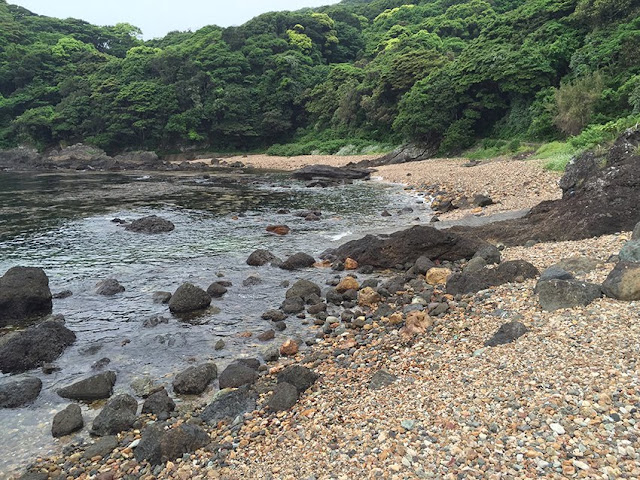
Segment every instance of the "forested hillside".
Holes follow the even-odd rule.
[[[333,6],[294,12],[266,13],[236,28],[207,27],[195,32],[173,32],[161,39],[143,42],[136,27],[126,24],[100,28],[79,20],[46,18],[0,0],[0,147],[31,145],[41,149],[84,141],[112,152],[139,148],[167,151],[186,149],[259,149],[295,141],[309,149],[333,151],[347,144],[396,143],[408,140],[439,144],[443,153],[460,151],[484,138],[511,140],[545,140],[577,135],[589,125],[627,124],[640,115],[640,0],[345,0]]]

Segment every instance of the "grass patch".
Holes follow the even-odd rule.
[[[555,141],[541,146],[532,157],[534,159],[539,159],[546,160],[543,168],[546,170],[560,172],[565,170],[566,166],[579,151],[577,149],[567,142],[561,142]]]
[[[303,141],[295,143],[283,144],[276,144],[270,147],[266,152],[268,155],[289,157],[293,156],[308,155],[337,155],[342,156],[368,154],[383,154],[393,150],[396,146],[385,143],[377,143],[370,140],[360,139],[340,139],[324,140],[316,139],[318,140]]]
[[[520,140],[516,139],[510,141],[490,139],[484,139],[477,147],[464,153],[462,156],[471,160],[484,160],[509,155],[509,156],[531,151],[530,147],[521,143]]]

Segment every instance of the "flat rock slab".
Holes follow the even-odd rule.
[[[371,171],[366,169],[343,167],[335,167],[327,165],[318,164],[316,165],[309,165],[297,170],[292,173],[293,178],[308,181],[314,179],[329,179],[344,180],[367,179],[371,176]]]
[[[554,311],[561,308],[569,308],[588,305],[596,299],[602,296],[601,286],[599,285],[573,280],[552,279],[539,281],[536,287],[536,291],[539,296],[539,302],[543,309],[547,311]]]
[[[222,390],[216,394],[210,404],[201,413],[200,418],[209,424],[214,425],[220,421],[232,421],[238,416],[251,411],[255,410],[258,394],[247,386],[232,390],[230,389]]]
[[[518,338],[525,334],[529,331],[523,323],[516,321],[512,321],[501,326],[491,338],[485,342],[485,346],[489,347],[493,347],[513,342]]]
[[[62,388],[57,391],[58,395],[64,398],[89,402],[97,400],[109,398],[113,392],[113,387],[116,381],[116,373],[112,371],[107,371],[79,381],[66,387]]]

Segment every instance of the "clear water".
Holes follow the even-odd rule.
[[[43,391],[32,406],[13,410],[0,410],[0,473],[0,478],[22,468],[37,456],[57,453],[69,439],[55,440],[50,435],[50,423],[54,414],[69,403],[55,394],[55,390],[91,373],[91,364],[104,357],[112,359],[109,368],[117,372],[116,392],[132,392],[131,382],[144,377],[169,386],[174,374],[194,362],[213,360],[221,367],[238,356],[258,356],[267,345],[257,340],[257,334],[272,327],[269,322],[261,319],[261,312],[280,306],[286,289],[279,284],[305,277],[322,285],[332,274],[327,268],[288,272],[267,266],[255,269],[244,264],[247,257],[255,248],[266,248],[282,258],[301,250],[315,256],[346,239],[375,231],[392,231],[429,218],[429,210],[420,198],[407,194],[400,186],[368,181],[327,189],[307,188],[283,175],[269,173],[196,175],[146,173],[124,174],[84,173],[62,174],[0,173],[0,275],[14,265],[41,266],[49,276],[52,293],[70,289],[74,295],[54,302],[54,313],[65,315],[67,326],[77,334],[77,342],[55,362],[62,370],[47,376],[38,371],[28,372],[43,379]],[[173,291],[186,280],[204,288],[222,278],[234,282],[226,296],[213,302],[214,308],[188,323],[172,316],[165,305],[154,304],[151,298],[154,291]],[[153,214],[169,219],[177,226],[174,232],[150,236],[128,232],[110,220],[117,217],[129,220]],[[310,337],[313,333],[309,325],[296,318],[289,318],[287,330],[276,335],[276,344],[291,336]],[[105,278],[117,278],[127,291],[112,298],[95,295],[95,284]],[[322,221],[309,222],[293,215],[296,210],[315,209],[323,211]],[[265,233],[266,225],[287,224],[292,230],[288,236],[278,237]],[[158,313],[167,317],[169,322],[150,329],[142,326],[144,320]],[[241,281],[256,272],[264,282],[245,288]],[[384,208],[393,213],[409,205],[415,212],[381,218]],[[98,413],[83,406],[86,425]],[[222,338],[227,346],[219,352],[213,346]],[[277,214],[278,209],[290,209],[292,214]],[[247,331],[254,334],[249,338],[238,335]]]

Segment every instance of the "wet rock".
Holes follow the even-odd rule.
[[[227,293],[227,288],[218,282],[213,282],[207,289],[207,293],[213,298],[219,298],[223,296],[223,295]]]
[[[91,369],[94,370],[100,370],[104,368],[110,364],[111,360],[107,357],[103,357],[97,361],[92,364]]]
[[[218,340],[213,348],[217,351],[221,350],[225,348],[226,344],[223,340]]]
[[[112,371],[107,371],[79,381],[58,390],[57,394],[64,398],[83,401],[92,401],[109,398],[113,392],[113,387],[116,381],[116,373]]]
[[[293,298],[289,298],[284,301],[281,306],[282,311],[286,314],[296,314],[302,312],[305,308],[305,303],[303,299],[298,297]]]
[[[433,286],[437,285],[446,284],[447,280],[452,273],[450,269],[438,267],[434,267],[429,270],[426,275],[426,281],[428,284]]]
[[[367,235],[363,238],[346,243],[334,251],[325,253],[343,261],[347,257],[355,259],[361,265],[370,265],[377,268],[392,268],[399,264],[403,265],[407,262],[414,263],[420,257],[425,256],[431,260],[452,261],[463,259],[470,259],[479,249],[488,245],[487,243],[474,236],[460,236],[448,231],[443,231],[427,226],[415,226],[409,229],[384,236]]]
[[[284,331],[286,328],[286,323],[283,321],[277,321],[279,322],[274,322],[274,328],[278,331]]]
[[[65,327],[62,317],[56,317],[55,319],[47,320],[38,325],[30,327],[25,330],[8,335],[0,346],[0,370],[4,373],[19,373],[39,367],[43,364],[52,362],[58,358],[66,348],[75,342],[76,336],[72,331]]]
[[[602,285],[602,290],[606,296],[620,300],[631,301],[640,300],[640,263],[619,262],[610,273]]]
[[[173,382],[173,388],[176,393],[190,395],[200,395],[217,376],[217,366],[213,363],[206,363],[196,366],[192,366],[177,374]]]
[[[84,426],[84,422],[80,406],[76,404],[70,404],[63,410],[59,412],[54,416],[52,424],[52,436],[56,438],[68,435],[74,432],[81,430]]]
[[[0,279],[0,328],[13,322],[50,314],[52,310],[52,296],[49,286],[49,281],[43,269],[39,268],[18,266],[9,269]]]
[[[298,343],[292,339],[288,339],[281,345],[280,350],[280,354],[283,356],[292,356],[298,353],[299,347]]]
[[[101,281],[96,284],[96,294],[106,296],[113,296],[126,290],[116,279],[107,279],[102,281]]]
[[[283,383],[278,383],[274,389],[272,395],[268,401],[268,406],[270,410],[276,412],[289,410],[298,401],[299,395],[298,391],[295,386],[285,382]]]
[[[127,394],[117,395],[117,396],[110,400],[94,420],[91,431],[93,435],[99,436],[116,435],[122,431],[130,429],[137,419],[136,415],[138,407],[137,401],[131,396]]]
[[[261,317],[261,318],[275,322],[284,321],[287,317],[282,311],[278,310],[270,310],[268,311],[263,313]]]
[[[295,270],[311,267],[315,264],[315,259],[309,255],[301,252],[299,252],[291,256],[284,261],[280,267],[281,268],[287,270]]]
[[[245,385],[252,384],[257,380],[257,374],[255,370],[241,363],[233,363],[228,366],[225,369],[220,375],[219,380],[220,389],[235,388]]]
[[[170,300],[172,295],[170,292],[159,291],[154,293],[152,297],[154,303],[159,304],[168,304]]]
[[[493,245],[489,244],[479,249],[474,255],[474,258],[479,257],[484,259],[487,264],[499,264],[501,261],[501,254],[499,249]]]
[[[359,268],[359,266],[358,262],[353,259],[349,258],[346,258],[344,262],[344,266],[345,270],[355,270]]]
[[[142,408],[142,414],[151,414],[155,415],[161,420],[169,418],[170,414],[175,410],[175,402],[170,398],[166,389],[162,388],[162,389],[150,395],[145,401]]]
[[[568,308],[580,306],[586,306],[596,299],[601,297],[602,293],[600,285],[573,280],[551,279],[549,280],[542,280],[537,283],[536,290],[539,296],[539,302],[543,309],[547,311],[554,311],[561,308]]]
[[[273,345],[263,350],[262,355],[263,358],[265,362],[273,362],[279,359],[280,357],[279,347]]]
[[[287,367],[286,367],[278,374],[277,379],[278,383],[285,383],[293,385],[297,390],[298,392],[302,393],[314,384],[318,380],[319,375],[310,369],[301,365],[292,365]]]
[[[248,287],[255,286],[263,283],[262,279],[259,275],[255,274],[251,274],[253,275],[250,275],[242,281],[243,286]]]
[[[168,324],[169,320],[165,317],[161,315],[155,315],[155,316],[148,318],[143,321],[142,326],[145,328],[152,328],[156,327],[161,324]]]
[[[173,231],[175,229],[175,225],[171,222],[155,215],[152,215],[135,220],[124,227],[128,231],[139,233],[154,234],[165,233]]]
[[[495,286],[501,285],[507,283],[514,282],[519,279],[525,279],[534,278],[539,275],[538,271],[532,264],[521,260],[502,262],[497,268],[490,269],[486,268],[478,272],[472,273],[458,273],[451,275],[447,281],[446,288],[447,293],[453,295],[473,293]]]
[[[241,364],[256,371],[260,369],[261,364],[259,359],[255,358],[238,358],[232,363],[236,363]]]
[[[258,340],[265,342],[268,341],[273,340],[275,337],[275,332],[272,328],[258,335]]]
[[[552,266],[543,271],[540,277],[539,282],[556,279],[559,280],[573,280],[574,276],[570,273],[560,267],[556,265],[552,265]]]
[[[267,226],[266,229],[267,232],[272,233],[276,235],[283,236],[287,235],[290,231],[289,227],[285,225],[273,225],[271,226]]]
[[[169,430],[164,430],[161,426],[151,425],[144,430],[141,440],[134,452],[135,459],[139,462],[146,461],[153,465],[159,465],[168,461],[174,461],[180,458],[185,454],[191,453],[207,445],[210,441],[209,435],[200,427],[196,425],[184,423]]]
[[[339,305],[341,304],[343,300],[343,295],[338,292],[334,289],[329,289],[326,294],[326,298],[327,302],[335,305]]]
[[[23,379],[8,381],[0,384],[0,408],[18,408],[32,403],[38,396],[42,388],[42,383],[40,379],[35,377],[28,377]]]
[[[371,171],[367,169],[363,169],[347,167],[334,167],[327,165],[316,164],[318,165],[309,165],[297,170],[292,173],[293,178],[307,181],[317,179],[329,179],[346,180],[365,179],[369,178]]]
[[[306,302],[310,296],[314,295],[318,296],[321,295],[321,291],[320,287],[316,284],[312,282],[307,280],[302,279],[295,282],[287,291],[284,298],[301,298]]]
[[[281,260],[273,254],[267,250],[263,249],[256,249],[248,258],[246,263],[251,266],[262,266],[266,264],[275,262],[277,263],[281,263]]]
[[[381,214],[382,217],[391,217],[392,215],[391,213],[386,210],[384,210]]]
[[[73,294],[74,293],[70,290],[63,290],[52,295],[52,298],[55,299],[65,299],[71,297]]]
[[[186,313],[194,311],[206,309],[211,303],[211,296],[204,290],[190,283],[186,283],[181,285],[172,296],[169,304],[169,308],[172,313]]]
[[[232,421],[239,416],[256,409],[257,393],[247,386],[243,386],[234,390],[227,389],[222,390],[215,395],[211,402],[203,411],[200,416],[202,420],[210,425],[215,425],[221,421]]]
[[[369,388],[373,390],[378,390],[390,385],[397,381],[397,377],[384,370],[378,370],[372,377],[369,383]]]
[[[496,332],[491,339],[485,342],[485,346],[492,347],[513,342],[518,338],[528,332],[528,330],[522,322],[512,321],[501,326]]]

